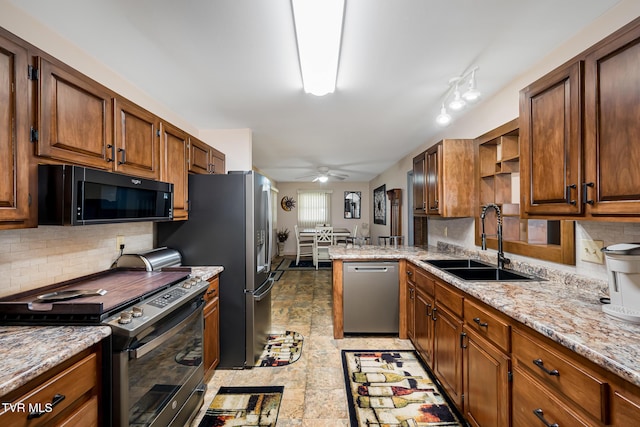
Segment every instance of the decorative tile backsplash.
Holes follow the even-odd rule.
[[[125,253],[132,253],[153,248],[153,222],[148,222],[98,225],[72,227],[42,226],[33,229],[7,230],[0,231],[0,297],[37,288],[108,269],[116,259],[119,253],[116,244],[116,236],[124,236]]]

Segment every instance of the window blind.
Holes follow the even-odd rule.
[[[331,224],[331,191],[313,190],[300,190],[298,193],[298,223],[299,227],[304,228],[314,227],[318,224]]]

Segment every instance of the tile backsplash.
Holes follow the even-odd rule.
[[[116,236],[124,236],[125,253],[132,253],[153,248],[153,223],[149,222],[80,226],[76,227],[42,226],[33,229],[7,230],[0,230],[0,297],[37,288],[108,269],[117,258],[119,251],[116,246]]]

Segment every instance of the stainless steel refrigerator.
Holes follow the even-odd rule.
[[[183,257],[183,266],[223,266],[224,270],[220,276],[220,368],[243,368],[253,366],[263,349],[271,326],[271,291],[274,283],[270,274],[272,249],[271,185],[267,178],[253,171],[243,172],[231,172],[225,175],[189,175],[189,220],[157,223],[156,231],[157,245],[177,249]]]

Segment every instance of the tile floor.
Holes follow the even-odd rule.
[[[331,270],[305,271],[287,270],[275,285],[272,297],[272,317],[273,331],[293,330],[302,333],[305,339],[301,357],[296,363],[282,367],[258,368],[243,370],[217,370],[209,383],[203,407],[193,423],[193,427],[198,425],[207,407],[221,386],[258,386],[283,385],[285,389],[277,423],[278,427],[302,426],[307,427],[320,427],[349,426],[347,403],[341,361],[341,349],[414,349],[410,341],[391,337],[351,337],[340,340],[333,340],[332,319]]]

